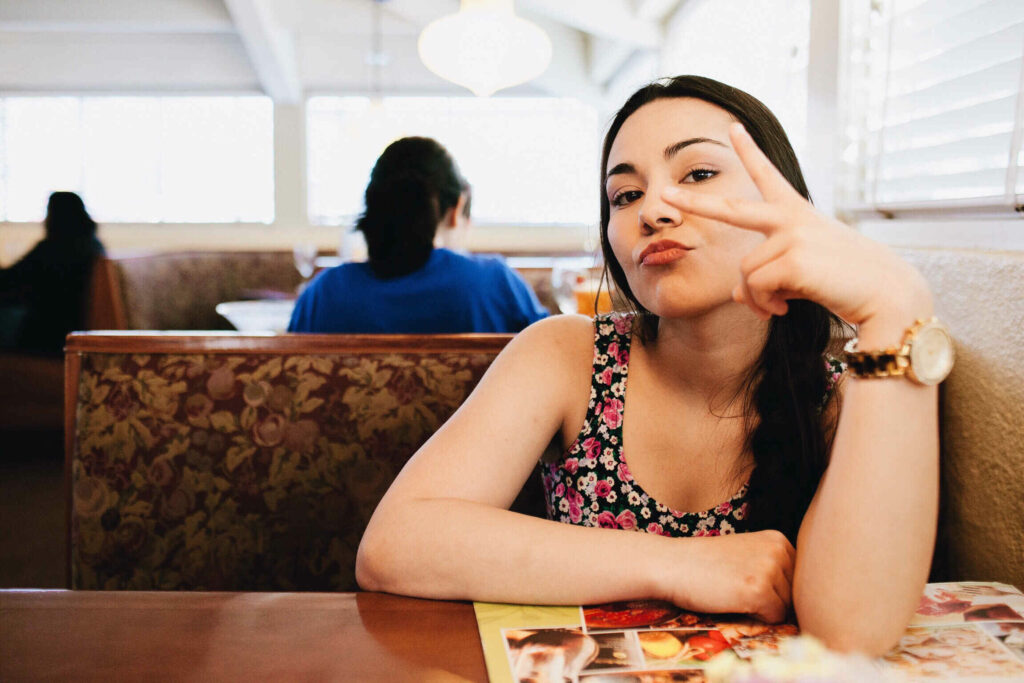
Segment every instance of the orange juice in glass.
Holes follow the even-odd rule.
[[[588,278],[573,288],[578,313],[593,317],[597,314],[609,313],[612,309],[612,303],[610,293],[607,287],[599,289],[600,281]]]

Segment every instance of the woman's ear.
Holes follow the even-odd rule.
[[[460,194],[456,204],[446,212],[444,219],[444,227],[448,229],[454,229],[460,226],[460,217],[462,217],[466,204],[467,198],[465,194]]]

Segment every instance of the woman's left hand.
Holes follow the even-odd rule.
[[[737,154],[762,195],[763,202],[712,195],[677,187],[666,188],[661,198],[683,211],[762,233],[767,238],[742,259],[739,285],[733,290],[733,299],[747,305],[763,319],[787,313],[789,299],[808,299],[821,304],[852,324],[864,325],[870,322],[889,323],[902,330],[916,318],[931,315],[931,297],[923,277],[911,266],[887,248],[817,210],[797,192],[758,147],[740,123],[730,126],[730,139]]]

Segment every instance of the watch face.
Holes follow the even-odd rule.
[[[938,323],[924,325],[915,336],[910,351],[910,366],[914,375],[921,383],[930,385],[937,384],[945,379],[953,367],[954,359],[954,349],[952,339],[948,331]]]

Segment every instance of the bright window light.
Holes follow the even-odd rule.
[[[35,222],[43,219],[48,195],[57,189],[79,192],[91,214],[99,222],[157,223],[162,222],[274,222],[273,108],[269,98],[258,96],[202,97],[103,97],[0,97],[0,220]]]
[[[472,210],[475,224],[524,225],[528,224],[569,225],[592,224],[597,222],[599,190],[598,176],[600,133],[597,112],[591,107],[573,99],[548,98],[393,97],[375,103],[365,97],[313,96],[307,103],[308,179],[310,221],[322,224],[350,224],[363,208],[363,194],[374,162],[389,142],[410,135],[433,137],[451,152],[473,189]]]

